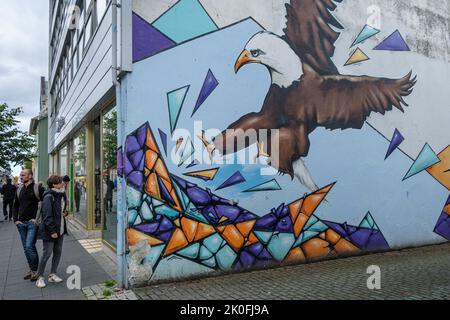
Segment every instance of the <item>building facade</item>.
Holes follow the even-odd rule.
[[[445,84],[450,74],[449,6],[441,1],[374,1],[370,6],[363,0],[326,1],[320,0],[222,1],[212,0],[51,1],[49,143],[52,172],[73,177],[71,196],[75,219],[87,229],[102,231],[104,241],[117,252],[119,282],[125,286],[188,278],[218,272],[236,271],[450,241],[449,194],[450,142],[446,128],[450,119]]]

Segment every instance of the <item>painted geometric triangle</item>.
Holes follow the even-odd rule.
[[[179,166],[182,166],[184,162],[191,158],[191,157],[195,152],[194,146],[189,136],[188,138],[185,145],[181,155],[181,160],[180,158]]]
[[[169,110],[170,125],[172,134],[175,131],[179,118],[184,102],[190,87],[189,85],[183,87],[167,93],[168,106]]]
[[[405,176],[403,180],[406,180],[417,174],[438,163],[441,161],[434,151],[432,149],[428,143],[426,143],[419,155]]]
[[[377,46],[373,49],[375,50],[394,51],[410,51],[410,49],[406,42],[399,31],[400,30],[397,30],[389,36],[384,40]]]
[[[366,24],[351,46],[352,47],[356,45],[357,44],[361,43],[379,33],[380,33],[380,30],[377,29],[370,26]]]
[[[247,181],[239,171],[237,171],[229,178],[216,189],[216,191],[230,187],[242,183]]]
[[[206,100],[217,87],[219,83],[214,75],[211,70],[209,70],[203,84],[202,88],[192,115],[193,116]]]
[[[281,186],[279,184],[276,179],[274,179],[256,186],[242,192],[254,192],[273,191],[277,191],[282,190]]]
[[[214,180],[214,179],[217,174],[219,170],[219,168],[213,168],[215,169],[210,169],[206,170],[193,172],[189,173],[186,173],[183,175],[187,176],[200,179],[204,181],[209,181]]]
[[[347,66],[365,61],[370,60],[370,58],[359,48],[357,48],[351,55],[350,57],[345,64],[345,66]]]
[[[167,157],[167,147],[168,137],[166,133],[160,129],[158,129],[160,136],[161,141],[163,145],[164,150]]]
[[[153,22],[153,26],[176,43],[180,43],[197,37],[213,31],[218,30],[217,26],[211,18],[198,0],[180,0],[173,6],[155,21]]]
[[[398,129],[395,129],[391,142],[386,155],[385,160],[402,144],[405,139]]]
[[[359,228],[364,228],[372,230],[376,230],[378,231],[380,230],[374,219],[370,212],[368,212],[364,219],[361,222],[359,226]]]

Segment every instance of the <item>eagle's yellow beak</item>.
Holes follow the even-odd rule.
[[[260,61],[253,58],[251,54],[248,50],[244,50],[240,55],[235,64],[235,73],[239,73],[237,72],[245,65],[249,63],[259,63]]]

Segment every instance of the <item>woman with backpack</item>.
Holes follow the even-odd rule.
[[[63,212],[64,207],[63,203],[65,198],[65,191],[63,179],[58,176],[50,176],[47,182],[48,188],[44,195],[42,206],[42,221],[39,227],[39,235],[43,242],[43,255],[39,264],[38,273],[38,279],[35,285],[39,288],[43,288],[46,287],[44,275],[46,265],[50,257],[53,254],[51,270],[48,280],[51,283],[60,283],[64,280],[57,276],[57,269],[61,258],[62,252],[64,235],[67,234],[66,222]]]

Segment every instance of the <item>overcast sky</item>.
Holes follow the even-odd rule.
[[[24,107],[20,126],[22,130],[28,130],[30,119],[39,113],[40,76],[47,76],[48,71],[48,0],[0,0],[0,11],[2,15],[0,22],[0,103],[6,103],[12,107]]]

